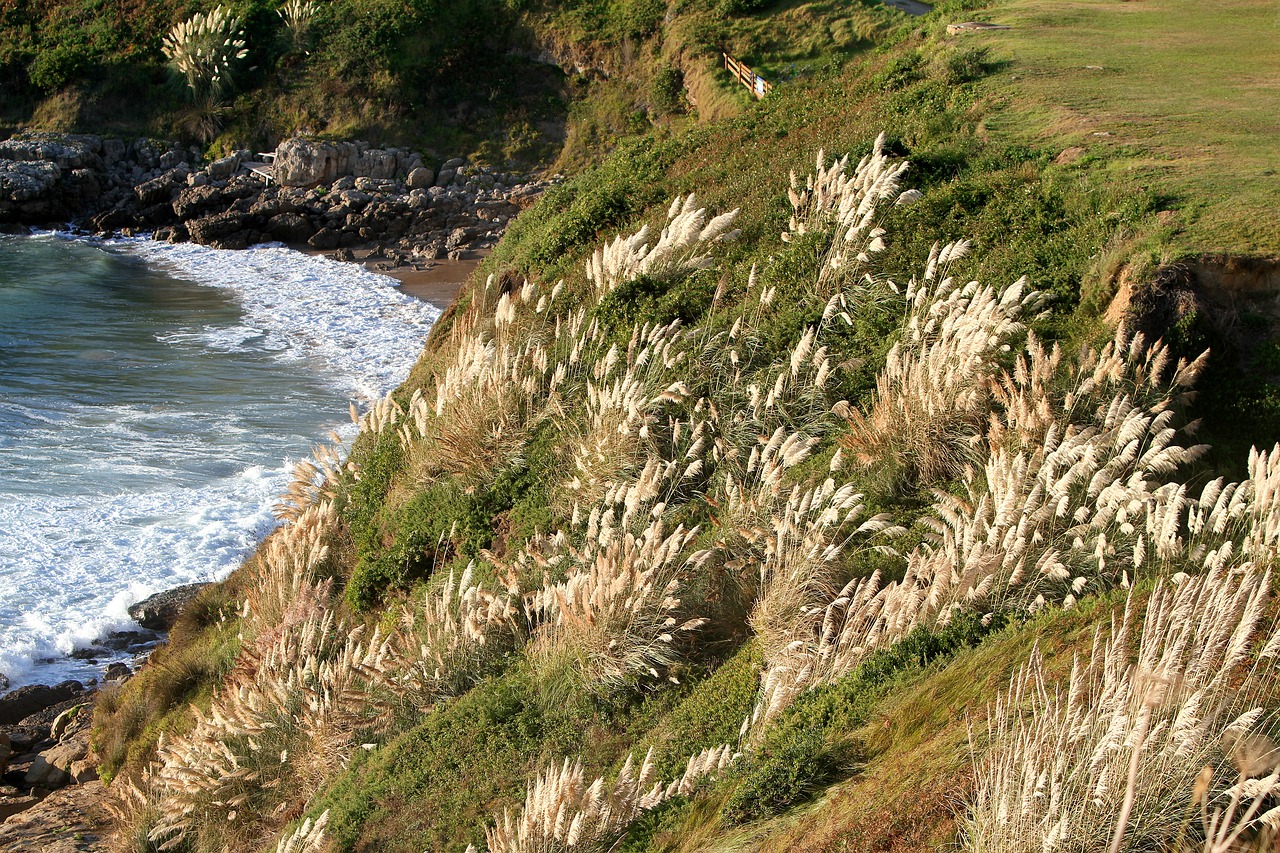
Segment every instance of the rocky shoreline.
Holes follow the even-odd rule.
[[[469,165],[460,157],[429,165],[421,154],[397,148],[377,149],[361,142],[328,142],[297,138],[283,141],[274,152],[258,155],[245,150],[205,164],[197,151],[141,139],[129,141],[95,136],[21,133],[0,142],[0,227],[72,228],[101,236],[151,234],[154,239],[234,249],[270,241],[320,251],[340,260],[355,261],[357,251],[376,269],[429,269],[436,260],[474,257],[495,245],[509,221],[556,181]]]
[[[0,850],[53,850],[82,851],[102,849],[109,821],[100,806],[106,790],[98,780],[97,763],[90,741],[94,703],[99,689],[128,680],[177,620],[183,609],[207,584],[195,583],[160,592],[130,607],[130,614],[142,630],[111,633],[96,645],[76,652],[77,657],[131,655],[130,664],[116,662],[106,667],[102,684],[65,681],[55,685],[26,685],[0,696]]]

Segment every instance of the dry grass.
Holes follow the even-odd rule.
[[[656,778],[651,749],[637,769],[630,754],[614,782],[609,784],[601,777],[588,784],[580,763],[565,759],[562,764],[549,767],[529,785],[524,806],[517,818],[506,811],[486,833],[488,853],[585,853],[602,849],[602,844],[615,837],[641,814],[678,795],[689,796],[700,781],[723,771],[735,756],[728,745],[709,749],[691,757],[682,776],[665,784]]]
[[[1247,564],[1235,570],[1216,569],[1201,577],[1176,576],[1173,583],[1159,583],[1149,599],[1138,642],[1133,636],[1139,625],[1131,602],[1107,636],[1100,630],[1087,660],[1077,662],[1064,693],[1049,685],[1038,654],[1012,678],[1009,690],[991,710],[978,771],[978,785],[964,829],[967,850],[1040,850],[1047,846],[1074,849],[1172,849],[1188,842],[1191,793],[1196,787],[1206,810],[1222,811],[1226,801],[1241,831],[1256,830],[1257,808],[1236,812],[1240,789],[1213,789],[1214,770],[1227,763],[1225,736],[1237,742],[1255,733],[1264,713],[1251,703],[1270,689],[1271,672],[1254,672],[1265,684],[1249,686],[1250,648],[1261,630],[1270,582],[1270,573]],[[1262,778],[1273,770],[1263,762],[1247,773]],[[1276,784],[1265,778],[1258,804]],[[1210,771],[1197,783],[1203,768]]]

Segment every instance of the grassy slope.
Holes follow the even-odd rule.
[[[515,225],[486,267],[582,287],[581,259],[602,238],[656,220],[672,195],[692,190],[717,210],[741,205],[744,236],[719,259],[732,293],[753,265],[782,293],[772,325],[779,347],[821,310],[805,293],[817,261],[802,243],[785,248],[776,239],[786,220],[785,174],[808,171],[815,149],[860,154],[880,129],[913,165],[906,184],[926,192],[920,204],[891,213],[887,269],[901,281],[913,273],[933,240],[973,237],[978,246],[959,274],[1005,283],[1023,274],[1056,297],[1046,334],[1089,338],[1119,269],[1139,255],[1158,260],[1221,250],[1280,256],[1280,236],[1265,211],[1265,188],[1277,156],[1267,137],[1276,92],[1256,83],[1242,99],[1230,72],[1237,56],[1256,55],[1259,70],[1268,59],[1246,37],[1264,24],[1262,4],[1237,0],[1230,9],[1257,18],[1253,29],[1223,21],[1228,12],[1165,0],[1106,5],[1007,1],[978,10],[955,6],[915,22],[899,17],[887,45],[840,68],[819,68],[782,87],[767,101],[707,128],[680,121],[617,149],[599,166],[554,192]],[[917,850],[947,848],[954,842],[955,810],[968,784],[967,728],[1037,642],[1060,670],[1119,601],[1112,596],[1068,613],[1051,613],[917,660],[909,649],[794,711],[788,732],[818,731],[817,738],[780,739],[755,778],[778,773],[797,792],[742,825],[729,825],[724,810],[751,777],[731,779],[692,803],[675,803],[633,829],[619,850]],[[665,761],[732,737],[752,700],[757,659],[728,640],[683,676],[683,685],[614,701],[552,697],[517,664],[398,735],[339,774],[310,811],[330,808],[339,849],[458,849],[480,839],[485,816],[518,805],[527,777],[548,761],[580,749],[591,774],[610,770],[630,748],[657,744]],[[369,547],[385,556],[410,543],[413,524],[450,528],[442,510],[402,512],[414,492],[391,464],[385,480],[365,479]],[[634,293],[629,312],[668,319],[677,310],[696,320],[709,304],[716,277],[695,275],[674,292]],[[450,496],[511,529],[511,518],[533,512],[548,496],[539,474],[510,494]],[[865,360],[843,391],[853,398],[866,392],[896,315],[849,333],[842,356]],[[945,23],[972,18],[1008,22],[1013,30],[947,37]],[[407,388],[425,384],[448,352],[426,352]],[[1178,47],[1206,29],[1233,43],[1201,52]],[[742,33],[798,7],[787,4],[758,11]],[[787,57],[764,46],[750,60],[777,68]],[[1063,148],[1086,148],[1074,162],[1054,163]],[[1175,111],[1164,101],[1184,87],[1192,92]],[[541,449],[530,446],[527,470],[539,471]],[[1247,438],[1262,445],[1280,437],[1255,431]],[[434,338],[437,349],[446,339],[447,321]]]

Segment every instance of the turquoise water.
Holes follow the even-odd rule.
[[[384,392],[408,371],[435,312],[361,270],[279,249],[235,253],[141,242],[90,244],[52,236],[0,237],[0,590],[0,671],[16,684],[94,675],[94,668],[63,656],[113,628],[128,627],[126,605],[164,587],[225,576],[273,525],[271,506],[287,481],[288,467],[346,418],[348,402]],[[360,352],[374,346],[377,357]]]

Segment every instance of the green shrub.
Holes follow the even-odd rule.
[[[738,771],[745,779],[723,807],[722,814],[728,822],[738,824],[774,815],[807,798],[832,777],[840,763],[828,744],[826,732],[816,728],[804,727],[788,727],[767,740],[747,757]]]
[[[514,268],[523,272],[537,268],[548,281],[564,274],[570,265],[577,267],[574,252],[590,244],[603,234],[619,227],[662,198],[666,192],[662,178],[676,152],[669,146],[647,139],[623,143],[597,168],[547,192],[537,206],[515,220],[492,257],[490,269]]]
[[[986,47],[956,50],[945,57],[944,64],[946,81],[952,85],[959,85],[977,80],[989,74],[995,65],[989,60],[989,52]]]
[[[81,44],[60,43],[53,47],[40,51],[34,58],[28,68],[29,79],[34,86],[46,92],[57,91],[81,75],[91,63],[92,58],[90,50]]]
[[[723,15],[745,15],[752,14],[761,10],[770,4],[771,0],[719,0],[716,6],[717,11]]]
[[[477,686],[457,699],[433,709],[419,724],[372,752],[360,754],[340,779],[316,799],[312,814],[330,809],[329,835],[339,850],[460,851],[470,842],[483,849],[485,823],[506,807],[518,814],[529,777],[568,755],[578,757],[593,776],[621,763],[636,735],[636,729],[650,723],[651,715],[662,710],[668,690],[646,697],[629,694],[612,703],[597,702],[580,693],[557,705],[543,702],[528,671],[518,667]]]
[[[376,533],[375,520],[381,509],[393,477],[404,466],[403,451],[398,437],[392,430],[378,436],[362,435],[353,446],[349,459],[359,470],[359,479],[348,480],[343,487],[338,507],[351,530],[354,541],[358,549],[366,551],[373,547],[373,538]]]
[[[650,84],[650,103],[653,110],[657,115],[670,115],[684,112],[684,75],[680,69],[669,66],[664,66],[656,71]]]
[[[661,24],[667,9],[666,0],[615,0],[610,12],[610,18],[613,29],[617,37],[638,40],[642,40],[657,31]]]
[[[702,681],[673,709],[648,740],[655,749],[655,763],[659,773],[665,778],[672,778],[682,771],[688,757],[708,748],[737,742],[742,724],[750,716],[759,688],[759,678],[763,662],[758,646],[749,641],[709,677]]]

